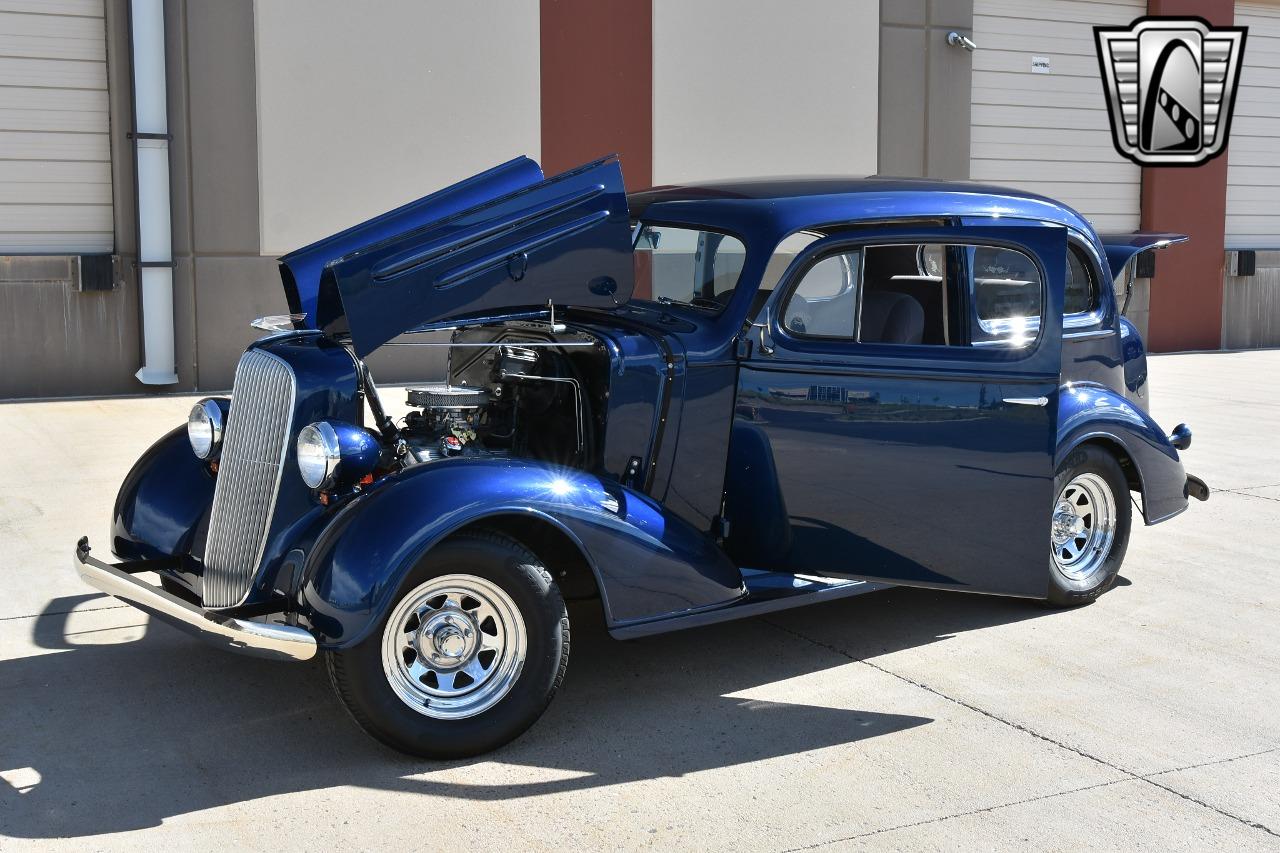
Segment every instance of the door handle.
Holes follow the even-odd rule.
[[[947,34],[947,41],[948,45],[961,47],[970,52],[974,52],[977,46],[972,39],[956,31],[952,31]]]
[[[1047,406],[1049,399],[1043,395],[1039,397],[1023,397],[1003,398],[1003,402],[1007,404],[1042,407]]]

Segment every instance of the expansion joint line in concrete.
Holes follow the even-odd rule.
[[[859,658],[832,644],[821,641],[765,618],[765,623],[782,632],[843,657],[852,662],[864,665],[994,721],[1122,774],[1125,778],[1013,802],[880,830],[803,847],[795,850],[810,849],[861,837],[985,812],[1129,781],[1143,782],[1255,830],[1280,838],[1280,834],[1265,825],[1236,815],[1156,781],[1154,777],[1187,769],[1232,761],[1276,751],[1277,748],[1190,766],[1186,768],[1176,768],[1145,775],[1135,773],[1088,752],[1038,732],[1026,726],[1006,718],[867,660]]]

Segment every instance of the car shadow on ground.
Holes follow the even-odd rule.
[[[819,673],[838,678],[852,660],[757,619],[626,643],[611,640],[592,607],[574,606],[573,649],[567,682],[545,717],[518,741],[476,761],[439,763],[405,758],[365,738],[336,703],[320,663],[282,664],[228,655],[162,625],[148,626],[140,640],[101,645],[74,645],[87,639],[66,634],[66,610],[106,603],[92,595],[52,601],[32,630],[41,655],[0,662],[0,770],[11,784],[0,784],[0,835],[23,837],[81,836],[151,827],[177,815],[289,792],[347,785],[459,798],[497,800],[592,788],[730,766],[872,738],[933,722],[927,718],[896,713],[875,695],[860,696],[857,710],[764,701],[736,695],[763,685]],[[1044,616],[1048,612],[1024,601],[899,589],[797,610],[815,632],[839,628],[853,660],[944,640],[955,633]],[[463,785],[457,769],[476,767]]]

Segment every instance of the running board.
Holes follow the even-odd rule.
[[[610,629],[610,634],[621,641],[725,622],[801,606],[825,602],[890,588],[893,584],[748,569],[742,569],[746,594],[729,604],[709,609],[694,611],[642,622],[619,625]]]

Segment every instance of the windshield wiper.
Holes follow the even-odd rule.
[[[663,296],[658,296],[657,301],[662,304],[669,305],[679,305],[687,307],[692,307],[707,310],[720,310],[723,306],[721,303],[712,298],[701,296],[695,296],[689,301],[678,300],[671,297]]]

